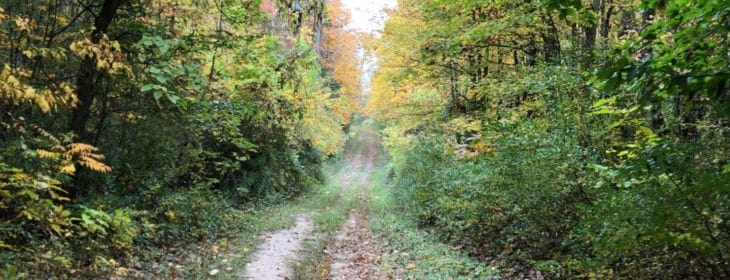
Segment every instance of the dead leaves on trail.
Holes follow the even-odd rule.
[[[352,213],[337,236],[336,243],[330,251],[333,252],[331,268],[330,279],[336,280],[355,279],[382,279],[382,275],[380,263],[382,248],[376,243],[368,224],[366,217],[359,213]]]

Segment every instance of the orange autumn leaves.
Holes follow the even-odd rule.
[[[339,0],[327,1],[327,11],[329,21],[323,31],[321,46],[322,62],[324,67],[332,76],[338,85],[344,100],[347,104],[349,108],[341,112],[344,118],[349,121],[349,116],[357,107],[357,103],[361,93],[361,87],[360,82],[361,72],[359,60],[357,56],[357,51],[360,45],[359,40],[360,35],[351,30],[347,29],[346,26],[350,21],[351,16],[349,11],[345,8]]]

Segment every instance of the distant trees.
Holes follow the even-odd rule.
[[[360,96],[362,92],[360,78],[360,63],[356,53],[361,44],[358,40],[358,35],[351,30],[345,29],[350,20],[350,14],[342,4],[340,0],[333,1],[327,1],[327,9],[329,17],[329,21],[323,30],[321,49],[325,69],[330,72],[332,76],[337,82],[353,110],[356,108]]]

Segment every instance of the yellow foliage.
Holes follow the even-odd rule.
[[[61,166],[60,171],[65,174],[74,174],[76,171],[75,165],[71,163]]]
[[[98,149],[94,146],[82,143],[72,143],[74,144],[69,144],[66,149],[67,149],[66,154],[72,155],[74,154],[78,154],[94,152],[98,151]]]
[[[451,120],[443,126],[446,131],[453,133],[476,132],[481,131],[482,128],[481,123],[478,119],[467,117],[458,117]]]
[[[41,158],[54,159],[60,159],[61,154],[60,153],[52,152],[40,149],[37,149],[36,152]]]
[[[111,168],[100,161],[104,159],[104,156],[100,154],[97,154],[98,148],[94,147],[94,146],[82,143],[74,143],[67,145],[66,150],[64,156],[68,158],[76,158],[76,162],[81,165],[88,168],[93,171],[101,173],[106,173],[111,172]]]
[[[70,219],[69,219],[71,215],[70,211],[66,210],[60,205],[53,207],[53,211],[51,213],[47,218],[47,223],[48,221],[49,226],[54,233],[61,235],[65,233],[67,227],[72,224]]]
[[[47,139],[47,140],[51,141],[54,145],[53,149],[57,151],[62,151],[61,142],[58,138],[53,135],[40,127],[36,125],[32,125],[36,132],[37,132]]]
[[[116,41],[112,41],[104,34],[98,44],[94,44],[88,36],[72,43],[69,47],[70,50],[80,57],[87,57],[95,59],[97,69],[106,71],[110,74],[131,74],[131,68],[124,63],[124,58],[122,54],[120,44]]]
[[[350,111],[343,108],[347,106],[342,99],[330,99],[325,95],[316,95],[305,101],[305,106],[308,108],[299,125],[299,129],[305,139],[309,141],[314,148],[327,155],[332,155],[340,151],[344,144],[346,139],[341,127],[346,123],[346,119],[341,116],[339,112]]]
[[[409,1],[399,2],[399,9],[391,13],[384,29],[383,38],[370,47],[376,50],[379,61],[378,70],[374,77],[371,96],[365,108],[365,113],[383,122],[397,121],[404,129],[413,128],[432,121],[446,100],[439,95],[438,85],[433,84],[432,80],[428,79],[429,73],[425,67],[415,67],[414,63],[417,59],[418,48],[412,47],[420,44],[419,31],[424,29],[425,25],[415,6]]]
[[[87,167],[88,168],[93,171],[95,171],[101,173],[107,173],[111,172],[111,168],[103,163],[96,160],[90,157],[86,156],[81,156],[78,162],[83,166]]]
[[[30,32],[35,28],[35,24],[31,19],[27,18],[18,17],[15,19],[15,23],[18,29],[18,30]]]
[[[40,89],[35,88],[22,82],[22,80],[30,77],[30,72],[26,70],[13,68],[6,64],[0,72],[0,98],[16,104],[23,103],[32,103],[44,113],[49,113],[58,110],[59,106],[67,107],[71,107],[75,105],[77,100],[72,88],[67,84],[62,82],[56,85],[52,85],[48,88]]]
[[[338,0],[334,1],[327,1],[327,11],[330,23],[323,31],[323,37],[321,49],[322,54],[322,63],[325,69],[329,70],[332,76],[340,86],[343,94],[347,100],[347,105],[350,112],[355,110],[362,90],[360,81],[361,73],[357,52],[359,44],[358,35],[349,30],[345,29],[344,26],[349,23],[351,15],[345,7],[343,7],[341,1]]]
[[[51,151],[43,149],[37,149],[36,152],[39,157],[58,161],[57,167],[60,172],[66,174],[74,174],[76,170],[74,162],[93,171],[101,173],[107,173],[112,171],[110,167],[103,163],[104,156],[98,153],[99,149],[95,146],[83,143],[73,143],[65,145],[61,145],[61,141],[51,134],[39,127],[34,126],[35,130],[40,134],[53,143]]]

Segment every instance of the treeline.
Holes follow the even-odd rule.
[[[718,279],[730,277],[730,163],[730,83],[730,2],[718,0],[698,1],[683,0],[665,1],[609,0],[486,1],[400,0],[397,9],[391,12],[381,41],[375,44],[381,63],[367,111],[384,123],[385,146],[392,157],[393,180],[397,196],[424,226],[432,227],[465,250],[499,267],[504,278],[564,278],[683,279],[689,278]]]
[[[126,276],[128,269],[144,270],[146,251],[177,246],[198,240],[211,240],[226,234],[243,224],[231,222],[236,210],[278,201],[303,193],[321,180],[320,162],[339,151],[344,143],[343,129],[349,119],[356,92],[332,78],[334,58],[324,59],[322,45],[335,40],[324,1],[167,1],[108,0],[96,1],[2,0],[0,4],[0,181],[0,271],[6,278],[95,277],[109,273]]]

